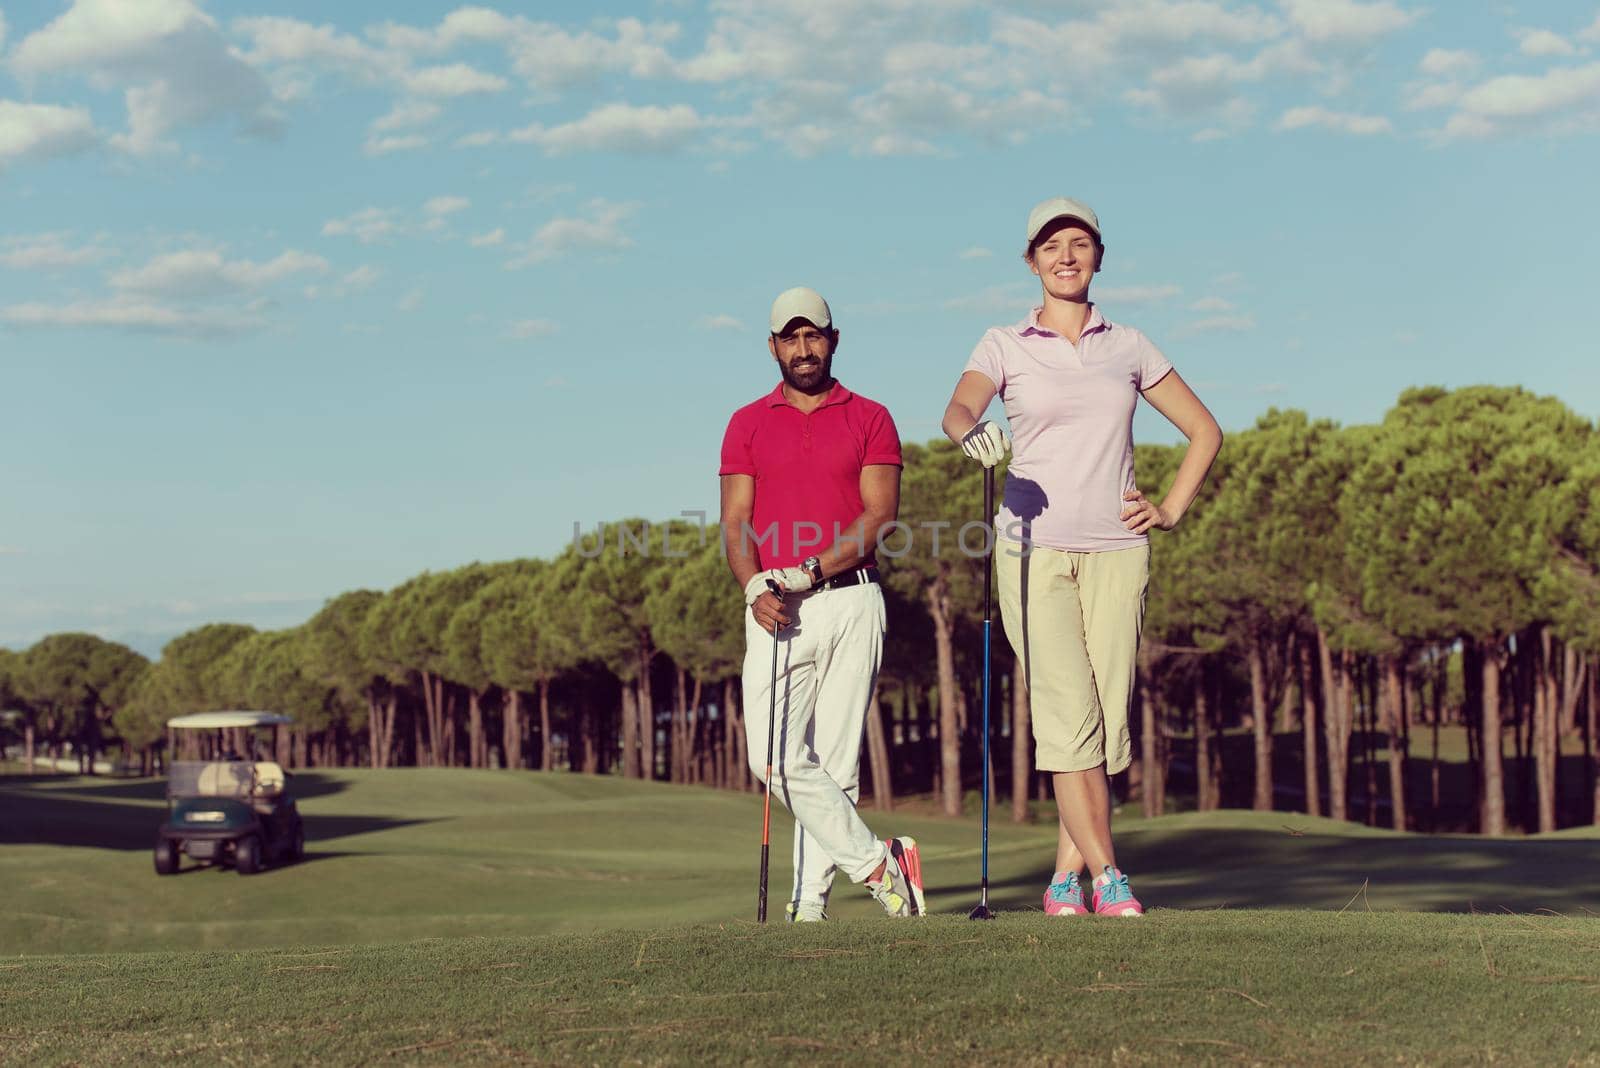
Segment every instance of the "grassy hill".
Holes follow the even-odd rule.
[[[1053,826],[994,824],[990,867],[997,922],[977,925],[961,918],[977,897],[977,822],[903,813],[867,815],[881,833],[914,833],[924,845],[933,918],[895,923],[840,880],[830,925],[753,925],[760,797],[584,776],[409,770],[304,773],[294,779],[310,837],[308,861],[248,878],[209,868],[157,878],[148,851],[163,810],[161,782],[0,775],[0,1063],[148,1062],[153,1059],[332,1061],[746,1062],[760,1060],[1040,1063],[1093,1056],[1117,1063],[1369,1061],[1599,1063],[1600,923],[1600,838],[1591,831],[1501,841],[1397,834],[1283,814],[1232,812],[1120,821],[1120,852],[1152,914],[1141,921],[1047,920],[1037,907],[1052,858]],[[788,819],[776,818],[773,912],[780,912],[788,882]]]

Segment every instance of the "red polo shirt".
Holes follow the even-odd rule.
[[[796,566],[809,556],[825,552],[863,511],[859,476],[867,465],[902,465],[900,442],[892,417],[884,406],[852,392],[836,382],[820,407],[805,414],[788,403],[780,385],[767,395],[735,411],[729,422],[722,446],[719,475],[742,474],[755,478],[755,496],[751,526],[759,565],[764,569]],[[874,563],[870,554],[864,564]]]

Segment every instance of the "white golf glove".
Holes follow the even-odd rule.
[[[1010,448],[1010,441],[998,424],[989,420],[981,420],[962,437],[961,446],[966,455],[979,462],[986,468],[993,467],[1001,461]]]
[[[810,575],[799,567],[783,569],[774,569],[758,572],[749,580],[744,589],[746,603],[753,606],[762,594],[770,592],[769,582],[776,582],[785,593],[801,592],[810,589],[813,583]]]

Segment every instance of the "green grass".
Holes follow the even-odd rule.
[[[1163,911],[1139,920],[1050,921],[1038,914],[1017,914],[979,925],[954,916],[756,929],[748,921],[581,935],[424,941],[398,945],[204,954],[173,953],[36,957],[0,963],[0,1061],[35,1064],[164,1062],[178,1057],[206,1063],[353,1062],[748,1063],[1042,1064],[1092,1058],[1107,1064],[1236,1063],[1600,1064],[1600,1023],[1595,1016],[1600,924],[1590,920],[1404,914]]]
[[[991,842],[992,925],[961,919],[977,898],[977,821],[866,812],[880,833],[912,833],[923,843],[933,918],[890,923],[857,888],[838,882],[830,925],[754,927],[760,796],[570,775],[398,769],[304,773],[293,779],[310,836],[308,862],[248,878],[210,868],[157,878],[148,851],[164,810],[159,781],[0,776],[0,1063],[121,1062],[185,1056],[206,1061],[513,1060],[556,1062],[918,1059],[933,1062],[1037,1063],[1094,1054],[1129,1063],[1375,1060],[1600,1063],[1600,965],[1600,835],[1593,829],[1507,840],[1398,834],[1281,813],[1224,812],[1119,820],[1119,854],[1153,913],[1142,921],[1046,920],[1037,908],[1053,859],[1053,825],[1010,825],[998,811]],[[780,916],[789,878],[789,819],[775,815],[772,911]]]

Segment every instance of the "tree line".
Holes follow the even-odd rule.
[[[1228,438],[1203,495],[1176,531],[1152,533],[1151,579],[1134,714],[1137,760],[1119,789],[1154,816],[1181,792],[1203,811],[1226,804],[1298,811],[1395,827],[1507,833],[1600,821],[1600,432],[1557,400],[1513,388],[1409,389],[1378,425],[1344,426],[1277,409]],[[333,598],[303,626],[275,631],[212,623],[172,639],[156,662],[89,634],[52,634],[21,653],[0,650],[0,703],[27,756],[71,746],[86,768],[108,747],[151,774],[170,756],[164,721],[181,713],[228,707],[273,709],[295,717],[277,756],[290,767],[395,766],[558,769],[751,790],[739,684],[745,610],[722,558],[720,531],[695,522],[627,519],[587,532],[556,557],[478,564],[417,576],[389,591],[356,590]],[[900,529],[880,552],[889,622],[884,662],[868,719],[864,792],[881,808],[908,794],[929,794],[951,815],[981,778],[981,556],[960,528],[981,519],[981,471],[945,441],[906,445]],[[1032,771],[1027,693],[996,621],[991,781],[1021,820],[1046,779]],[[1183,447],[1141,445],[1135,457],[1140,486],[1156,499],[1175,473]],[[1441,731],[1466,741],[1465,763],[1439,757]]]

